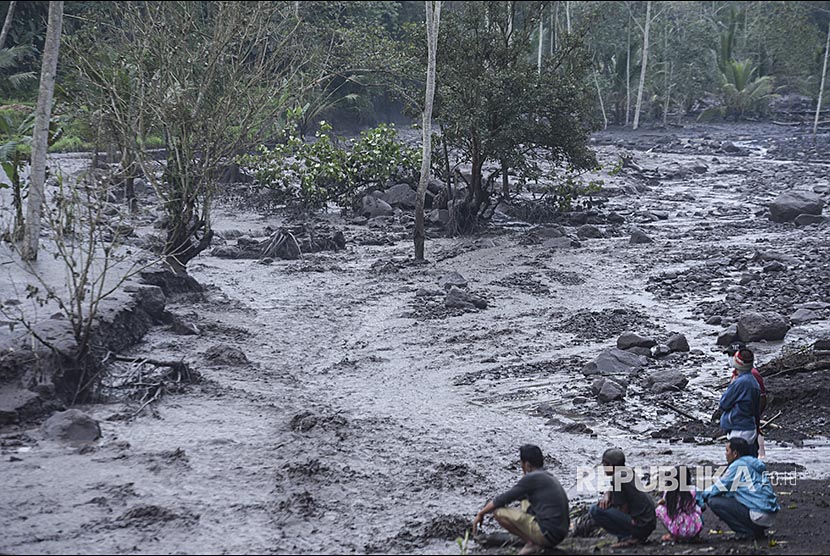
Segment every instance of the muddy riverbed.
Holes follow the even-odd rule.
[[[518,479],[518,445],[538,443],[576,505],[590,499],[575,490],[577,467],[595,464],[606,447],[621,446],[635,465],[721,463],[724,448],[696,424],[658,403],[666,402],[708,421],[728,373],[716,339],[725,326],[706,322],[732,322],[744,311],[770,308],[788,317],[800,303],[830,301],[830,225],[771,224],[762,211],[779,192],[793,188],[828,193],[830,165],[796,149],[771,146],[790,142],[794,130],[765,126],[711,127],[648,133],[606,132],[595,137],[610,200],[602,212],[623,215],[625,224],[596,224],[603,237],[580,237],[576,246],[552,247],[537,227],[503,215],[480,237],[429,239],[426,264],[414,264],[404,225],[368,229],[331,214],[324,218],[346,235],[346,249],[266,264],[201,255],[189,268],[206,292],[172,299],[167,309],[198,329],[199,335],[176,335],[158,326],[129,355],[187,361],[204,380],[147,408],[136,419],[123,419],[136,406],[111,402],[82,408],[101,421],[103,437],[95,446],[80,449],[43,440],[36,427],[6,428],[0,442],[0,553],[458,553],[455,543],[485,500]],[[738,545],[707,522],[706,543],[692,547],[650,546],[653,552],[717,551],[826,552],[830,547],[825,526],[830,478],[826,383],[822,376],[771,379],[770,390],[779,389],[782,427],[767,441],[767,462],[798,474],[798,485],[779,488],[785,512],[773,548]],[[627,330],[663,341],[673,332],[685,334],[692,350],[649,362],[621,400],[600,405],[581,369]],[[827,311],[791,329],[784,341],[752,344],[761,363],[830,334]],[[219,204],[215,228],[258,236],[283,220]],[[484,310],[446,310],[438,281],[453,270],[468,280],[468,289],[489,302]],[[653,395],[644,379],[648,373],[679,370],[690,379],[683,390]],[[605,539],[572,539],[571,551],[609,550]],[[641,227],[655,242],[630,245],[629,225]],[[623,150],[630,152],[639,170],[613,171]],[[471,541],[469,550],[503,553],[511,549],[482,548]],[[366,241],[371,234],[384,234],[390,241]],[[771,259],[785,268],[764,272]],[[742,286],[743,274],[759,275]]]

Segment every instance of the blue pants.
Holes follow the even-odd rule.
[[[738,538],[758,538],[764,536],[765,532],[765,528],[755,524],[750,517],[749,509],[738,501],[737,499],[724,496],[716,496],[708,499],[707,504],[712,511],[735,532]]]
[[[630,515],[623,512],[616,508],[600,509],[597,503],[589,508],[589,514],[595,523],[611,534],[617,536],[619,541],[623,541],[629,538],[634,537],[640,540],[645,540],[653,531],[656,525],[656,521],[651,527],[640,527],[634,524]]]

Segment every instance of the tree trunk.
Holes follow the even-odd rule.
[[[565,4],[566,26],[566,30],[569,35],[570,35],[572,30],[571,27],[571,20],[570,1],[566,1]]]
[[[631,30],[630,25],[631,21],[630,17],[628,22],[627,45],[626,72],[626,103],[625,122],[625,126],[628,126],[630,122],[631,95],[630,94],[630,77],[631,73],[630,69],[631,51]]]
[[[9,5],[2,31],[0,31],[0,49],[5,48],[5,44],[11,25],[17,1],[12,0]]]
[[[598,71],[594,70],[594,79],[596,86],[599,101],[603,118],[604,124],[604,128],[602,129],[607,129],[608,125],[608,120],[604,105],[604,101],[598,80],[597,72]]]
[[[138,208],[134,185],[135,181],[135,165],[133,161],[132,154],[129,148],[122,148],[121,162],[122,170],[125,180],[125,198],[128,208],[131,213],[136,213]]]
[[[543,44],[544,32],[544,20],[543,15],[540,17],[539,28],[539,40],[538,45],[537,68],[537,72],[541,75],[542,65]]]
[[[509,179],[507,163],[503,159],[501,162],[502,188],[502,196],[504,200],[509,199],[510,192],[509,183]]]
[[[46,160],[51,110],[60,43],[63,12],[63,0],[50,1],[47,32],[45,42],[32,142],[31,173],[26,223],[22,251],[22,259],[32,261],[37,259],[46,172]]]
[[[638,85],[638,91],[633,124],[632,128],[635,130],[638,129],[642,105],[642,100],[644,89],[646,75],[649,46],[649,34],[651,19],[651,12],[652,2],[648,0],[645,24],[643,34],[642,62],[641,66],[640,81]]]
[[[830,24],[828,24],[828,33],[825,47],[823,67],[822,75],[817,102],[817,106],[815,115],[813,131],[813,138],[815,144],[821,108],[826,75],[828,62],[828,53],[830,53]]]
[[[670,67],[669,71],[667,75],[666,88],[666,95],[664,100],[663,115],[663,120],[662,124],[663,128],[667,128],[668,114],[670,104],[673,82],[673,62],[670,62]]]
[[[425,99],[425,107],[423,113],[423,146],[421,170],[416,199],[415,229],[414,238],[416,260],[424,260],[424,211],[425,197],[430,173],[432,116],[435,86],[436,64],[441,5],[441,0],[426,1],[426,20],[428,51],[428,62]]]
[[[550,30],[549,47],[549,54],[552,56],[555,50],[556,24],[556,15],[558,12],[558,7],[559,3],[557,0],[554,4],[554,8],[549,11],[549,26]]]

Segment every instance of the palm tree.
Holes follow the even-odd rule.
[[[774,80],[772,76],[754,77],[757,67],[749,60],[739,61],[731,60],[724,65],[722,75],[722,88],[725,99],[726,114],[735,116],[736,122],[749,112],[753,112],[763,108],[763,103],[767,102],[774,96],[773,91]]]

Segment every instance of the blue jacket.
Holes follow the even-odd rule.
[[[747,372],[739,375],[730,385],[721,397],[719,407],[723,413],[720,420],[720,428],[727,432],[734,430],[755,430],[760,416],[760,387],[751,372]]]
[[[773,489],[766,474],[766,465],[760,460],[750,456],[744,456],[735,460],[728,467],[724,475],[710,487],[704,491],[697,493],[696,498],[701,508],[708,499],[715,496],[723,496],[734,498],[750,510],[768,513],[776,513],[781,509]]]

